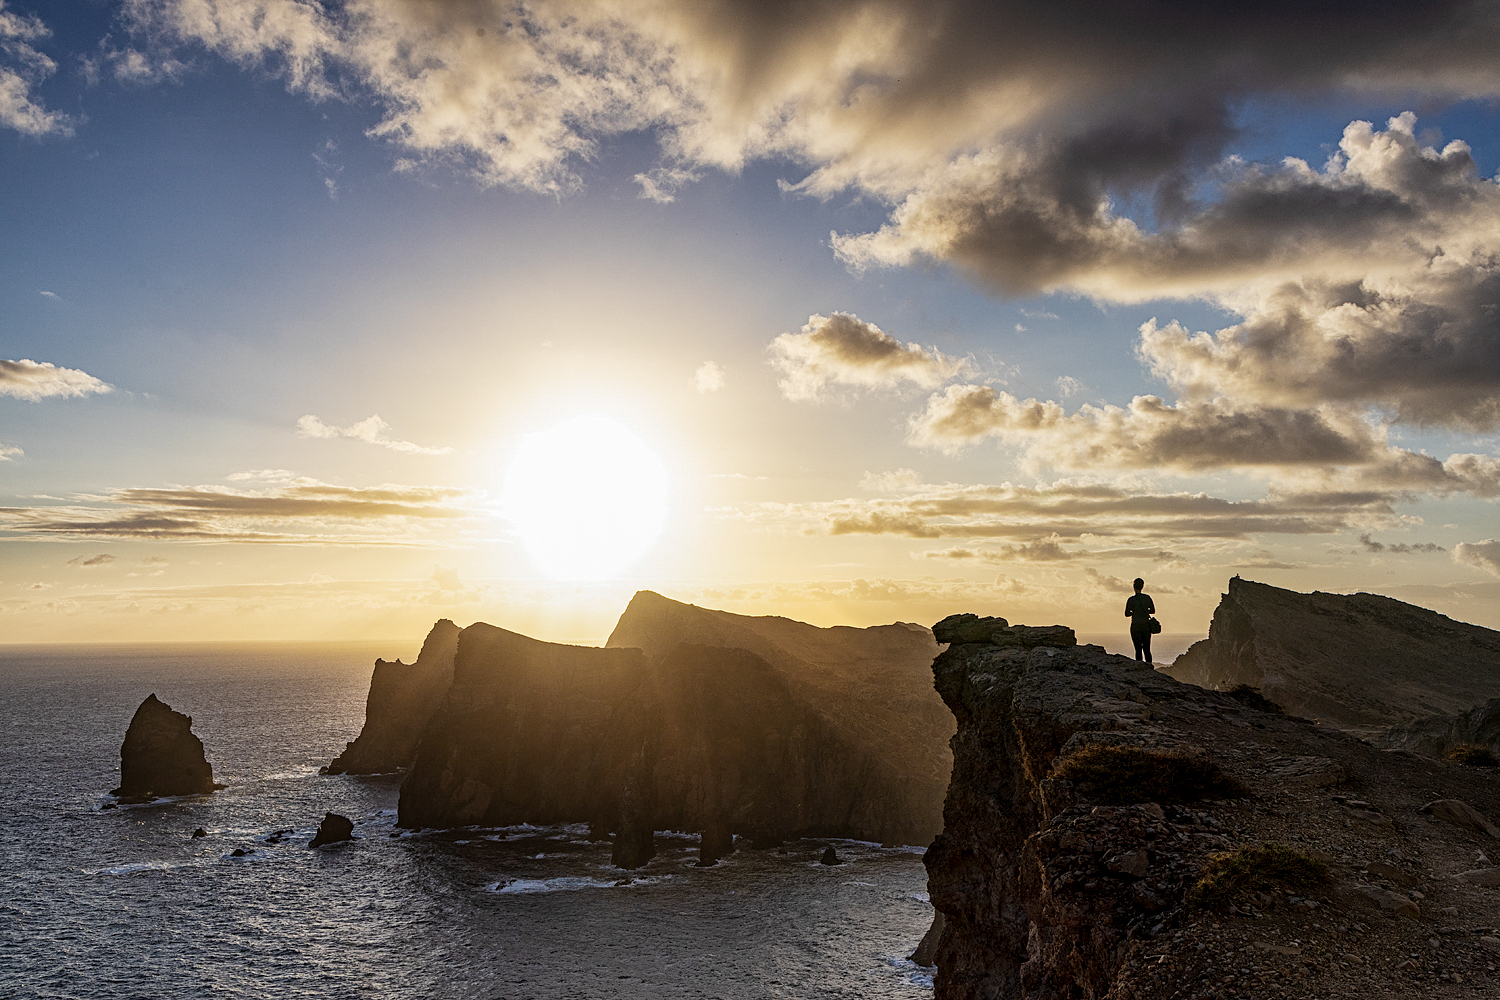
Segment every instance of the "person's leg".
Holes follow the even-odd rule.
[[[1142,649],[1144,653],[1144,662],[1150,663],[1154,662],[1151,651],[1151,634],[1148,630],[1141,638],[1140,643]]]
[[[1143,655],[1144,649],[1149,643],[1149,636],[1143,638],[1142,634],[1132,628],[1131,635],[1134,645],[1136,660],[1140,661],[1146,658]]]

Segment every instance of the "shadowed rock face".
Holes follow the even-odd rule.
[[[1215,690],[1228,690],[1243,684],[1255,688],[1290,713],[1351,728],[1380,729],[1428,715],[1460,713],[1480,701],[1500,695],[1500,632],[1454,621],[1439,613],[1377,595],[1302,594],[1234,577],[1215,612],[1208,638],[1195,644],[1164,671],[1176,679]]]
[[[1374,745],[1384,748],[1408,749],[1441,759],[1460,745],[1482,745],[1490,748],[1493,753],[1500,757],[1500,698],[1494,698],[1456,715],[1440,715],[1424,717],[1392,728],[1371,738]]]
[[[1105,997],[1150,1000],[1207,996],[1234,974],[1234,987],[1214,995],[1387,996],[1397,976],[1402,997],[1448,998],[1458,989],[1437,973],[1492,964],[1487,929],[1500,922],[1499,869],[1475,870],[1475,850],[1494,845],[1478,819],[1500,817],[1500,788],[1489,775],[1405,753],[1377,750],[1353,736],[1177,681],[1100,647],[1001,645],[987,639],[950,645],[932,664],[938,690],[958,722],[944,830],[926,854],[930,898],[942,917],[935,952],[935,1000],[1070,1000]],[[1311,888],[1289,888],[1271,878],[1233,891],[1220,911],[1194,901],[1191,893],[1224,853],[1282,851],[1321,866],[1327,877]],[[1465,989],[1494,991],[1493,973],[1464,973]],[[1444,930],[1441,956],[1427,944],[1438,924],[1461,925]],[[1211,786],[1185,779],[1206,769],[1220,776]]]
[[[365,723],[359,736],[322,771],[329,774],[373,774],[393,772],[410,766],[415,756],[419,737],[452,683],[454,661],[460,630],[452,621],[444,619],[435,624],[426,639],[415,663],[376,661],[367,700]]]
[[[783,619],[756,619],[703,610],[643,592],[632,603],[605,649],[550,644],[480,623],[462,631],[457,646],[452,687],[422,736],[415,763],[402,786],[398,821],[405,827],[581,822],[615,834],[615,863],[637,867],[653,856],[652,831],[668,829],[701,832],[704,864],[731,852],[736,833],[766,846],[794,836],[845,836],[891,843],[925,844],[938,830],[950,759],[946,744],[954,724],[932,690],[927,665],[938,648],[927,629],[902,625],[865,629],[823,629]]]
[[[397,822],[406,828],[591,822],[606,829],[616,828],[626,768],[645,741],[643,722],[635,696],[647,679],[647,665],[640,650],[581,647],[544,642],[478,622],[459,634],[451,688],[424,731],[415,761],[401,788]]]
[[[203,744],[191,731],[192,717],[176,712],[152,694],[143,701],[134,714],[121,747],[121,784],[111,794],[124,798],[146,800],[154,797],[209,793],[225,786],[214,783],[211,767],[205,758]]]
[[[606,644],[610,647],[637,647],[662,664],[670,700],[695,706],[682,712],[725,713],[724,729],[747,741],[775,743],[798,765],[774,786],[778,811],[762,810],[759,830],[747,817],[734,820],[734,832],[773,839],[795,835],[835,835],[907,844],[926,844],[941,828],[941,809],[952,760],[948,744],[955,724],[931,685],[930,663],[941,647],[925,627],[902,623],[866,628],[815,626],[781,617],[753,617],[697,607],[644,591],[635,595]],[[657,799],[657,807],[670,813],[669,801],[694,801],[692,791]],[[750,652],[758,661],[709,652],[703,647]],[[703,829],[697,824],[679,826],[659,821],[656,828]],[[735,719],[754,705],[755,721]],[[741,685],[744,690],[731,695],[721,685]]]

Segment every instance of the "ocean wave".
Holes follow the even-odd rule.
[[[485,887],[485,891],[500,894],[531,894],[578,891],[582,890],[638,887],[668,880],[673,876],[642,877],[607,880],[584,876],[560,876],[546,879],[517,879],[493,883]]]
[[[83,873],[91,876],[106,875],[125,875],[148,871],[166,871],[182,868],[201,866],[204,862],[201,858],[185,861],[148,861],[128,863],[96,869],[82,869]]]

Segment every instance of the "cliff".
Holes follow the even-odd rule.
[[[1215,612],[1207,639],[1194,644],[1164,671],[1176,679],[1218,691],[1248,685],[1291,713],[1349,728],[1377,730],[1428,715],[1460,713],[1480,701],[1500,695],[1500,632],[1452,620],[1436,612],[1374,594],[1303,594],[1234,577]]]
[[[407,827],[583,822],[615,835],[615,863],[628,867],[643,865],[653,854],[653,831],[669,829],[702,833],[702,861],[708,864],[732,849],[735,834],[765,845],[796,836],[840,836],[894,843],[927,843],[941,827],[941,803],[951,765],[946,741],[955,726],[931,687],[929,665],[938,647],[925,627],[898,625],[867,629],[824,629],[784,619],[749,618],[700,609],[646,593],[635,596],[605,649],[550,644],[480,623],[461,631],[451,687],[421,738],[416,759],[402,786],[398,822]]]
[[[369,774],[393,772],[410,766],[415,756],[420,735],[452,683],[455,656],[460,630],[452,621],[444,619],[437,622],[430,631],[415,662],[409,665],[377,658],[367,698],[365,723],[358,737],[322,771],[328,774]]]
[[[815,718],[820,739],[827,739],[846,775],[858,770],[868,803],[862,816],[855,807],[839,830],[860,830],[858,837],[890,843],[925,844],[940,830],[942,801],[952,765],[948,742],[955,730],[953,720],[932,688],[930,664],[941,648],[926,627],[902,622],[865,628],[842,626],[824,628],[782,617],[738,615],[674,601],[650,591],[636,593],[608,640],[607,647],[640,647],[653,661],[661,661],[679,645],[747,650],[766,664],[787,700]],[[784,835],[812,831],[812,826],[783,828]]]
[[[153,693],[144,700],[134,713],[121,747],[121,782],[110,794],[129,800],[148,801],[156,797],[210,793],[225,786],[213,782],[212,768],[206,760],[202,742],[191,731],[192,717],[174,711]]]
[[[944,919],[934,958],[936,1000],[1105,998],[1163,1000],[1175,997],[1440,997],[1496,995],[1500,873],[1477,852],[1500,849],[1488,817],[1500,816],[1500,787],[1486,774],[1402,752],[1380,751],[1345,733],[1252,705],[1251,700],[1190,686],[1096,646],[1040,645],[1040,635],[970,618],[936,625],[936,637],[957,639],[932,664],[937,689],[957,720],[953,774],[944,810],[945,828],[926,855],[931,900]]]

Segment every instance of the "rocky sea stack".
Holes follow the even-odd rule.
[[[932,663],[937,689],[957,720],[953,775],[944,808],[945,829],[926,854],[930,897],[941,918],[933,933],[936,1000],[1250,998],[1495,996],[1499,991],[1500,871],[1487,860],[1500,846],[1488,830],[1500,812],[1500,786],[1490,774],[1400,751],[1381,751],[1353,736],[1222,693],[1183,684],[1129,658],[1067,643],[1061,631],[1013,629],[1001,620],[957,615],[934,627],[936,638],[953,643]]]
[[[128,801],[148,801],[157,797],[210,793],[225,786],[213,782],[212,768],[206,760],[203,744],[191,731],[192,718],[174,711],[153,693],[144,700],[134,714],[121,747],[121,783],[111,794]]]
[[[1304,594],[1234,577],[1214,614],[1208,638],[1193,645],[1166,670],[1173,678],[1223,692],[1247,685],[1292,714],[1371,732],[1426,716],[1456,715],[1487,699],[1500,696],[1500,632],[1453,620],[1436,612],[1379,595]]]
[[[309,848],[316,848],[329,844],[353,840],[353,824],[351,820],[341,815],[328,812],[322,820],[318,829],[309,843]]]

